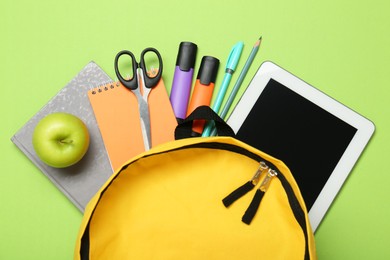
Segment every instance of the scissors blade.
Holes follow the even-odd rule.
[[[149,109],[147,101],[147,95],[146,97],[146,101],[144,98],[140,99],[138,103],[139,105],[139,111],[140,115],[142,132],[144,143],[145,149],[146,151],[150,149],[151,147],[151,129]],[[146,89],[143,90],[149,92],[150,90]]]

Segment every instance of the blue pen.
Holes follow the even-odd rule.
[[[212,108],[218,114],[220,109],[230,82],[233,74],[236,68],[244,46],[243,42],[238,42],[238,43],[234,45],[229,55],[226,66],[225,73],[224,77],[215,101]],[[204,137],[210,136],[211,130],[212,130],[214,126],[213,122],[209,122],[206,126],[202,134],[203,138]]]

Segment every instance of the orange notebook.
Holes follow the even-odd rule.
[[[111,164],[113,170],[115,171],[134,156],[144,151],[144,146],[137,100],[133,93],[118,82],[112,82],[89,91],[88,96],[94,112]],[[152,89],[148,97],[151,126],[151,133],[152,147],[170,141],[174,140],[174,132],[177,122],[162,78],[158,85]]]

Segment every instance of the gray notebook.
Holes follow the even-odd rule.
[[[17,146],[77,207],[83,212],[86,206],[89,201],[111,175],[112,171],[108,156],[87,95],[87,91],[99,85],[111,81],[110,77],[94,62],[90,62],[63,88],[14,135],[11,139]],[[54,112],[65,112],[73,114],[77,116],[84,121],[88,128],[90,136],[90,145],[86,154],[81,161],[71,167],[59,169],[51,167],[43,163],[37,156],[33,148],[32,141],[32,137],[33,131],[37,123],[45,116]]]

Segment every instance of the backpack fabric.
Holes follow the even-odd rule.
[[[304,201],[297,185],[290,171],[284,163],[246,144],[231,137],[210,137],[208,138],[189,138],[170,142],[154,148],[131,159],[111,177],[89,203],[85,211],[75,249],[75,259],[274,259],[316,259],[315,243]]]

